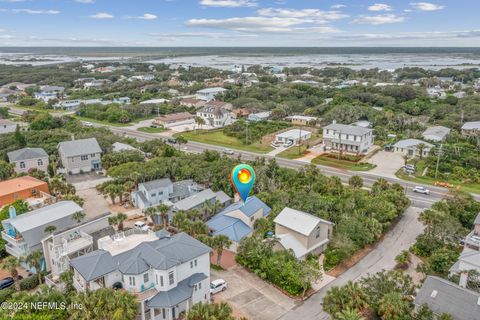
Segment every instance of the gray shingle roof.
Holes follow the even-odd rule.
[[[415,147],[419,145],[420,144],[424,144],[426,147],[426,149],[429,149],[433,147],[433,145],[424,141],[416,139],[404,139],[406,140],[401,140],[395,143],[394,146],[395,147],[402,148],[406,148]]]
[[[141,183],[146,190],[149,191],[154,190],[160,188],[164,188],[169,186],[172,185],[172,181],[168,178],[162,178],[164,179],[159,179]]]
[[[41,148],[22,148],[24,149],[20,149],[10,152],[8,152],[7,155],[9,159],[10,162],[27,160],[48,157],[48,154]]]
[[[479,129],[480,129],[480,121],[476,121],[472,122],[466,122],[462,127],[462,129],[466,130]]]
[[[84,255],[71,260],[70,265],[77,270],[86,281],[91,281],[102,276],[117,270],[111,255],[108,251],[102,250],[97,250]]]
[[[440,126],[434,126],[426,129],[422,134],[422,135],[424,138],[428,138],[428,136],[433,136],[439,138],[437,139],[442,139],[448,135],[450,133],[451,129],[446,127]]]
[[[62,151],[66,157],[71,157],[89,154],[101,153],[102,151],[96,139],[94,138],[87,138],[89,139],[84,139],[68,141],[60,142],[58,146]]]
[[[162,291],[158,293],[147,302],[147,306],[151,308],[164,308],[171,307],[175,306],[184,301],[188,299],[192,296],[192,289],[193,285],[209,277],[202,273],[197,273],[179,282],[176,287],[170,290],[166,291]]]
[[[331,124],[326,126],[322,129],[334,130],[343,134],[348,134],[360,136],[368,133],[373,131],[372,129],[356,126],[340,124]]]
[[[414,301],[415,305],[420,305],[427,304],[432,311],[437,314],[446,313],[451,315],[456,320],[474,320],[479,319],[480,311],[480,294],[470,290],[461,287],[454,283],[435,276],[428,276],[417,295]]]
[[[216,194],[210,189],[206,189],[198,193],[179,201],[174,204],[175,208],[179,210],[189,210],[196,207],[201,205],[202,204],[206,201],[216,198]]]

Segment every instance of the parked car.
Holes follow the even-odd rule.
[[[14,279],[11,277],[7,277],[1,280],[0,281],[0,290],[5,289],[11,287],[14,283]],[[20,281],[20,277],[19,275],[19,279]]]
[[[94,125],[90,122],[87,121],[83,121],[80,123],[84,126],[88,127],[92,127]]]
[[[169,142],[167,143],[176,144],[176,139],[172,138],[170,138],[167,140]]]
[[[210,292],[211,294],[215,294],[219,292],[224,291],[227,289],[227,285],[225,280],[221,279],[217,279],[217,280],[212,281],[210,285]]]
[[[234,153],[234,151],[230,149],[226,148],[227,149],[223,149],[223,153],[229,155],[233,155]]]
[[[415,174],[415,170],[413,170],[405,168],[405,170],[404,168],[405,173],[412,175]]]
[[[423,194],[428,195],[430,194],[430,191],[424,187],[420,186],[416,186],[413,190],[414,192]]]
[[[416,169],[415,165],[411,164],[408,164],[403,167],[408,170],[412,170],[415,171]]]
[[[293,145],[293,141],[289,140],[290,141],[286,141],[283,146],[285,147],[289,147]]]
[[[150,227],[145,224],[146,223],[142,221],[138,221],[134,223],[134,226],[136,229],[146,231],[150,229]]]
[[[281,143],[277,142],[278,141],[273,141],[271,144],[272,147],[277,148],[281,146]]]
[[[157,125],[153,124],[149,126],[152,128],[157,128]]]

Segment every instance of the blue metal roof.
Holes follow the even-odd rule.
[[[249,196],[243,205],[243,202],[237,202],[232,204],[226,208],[221,212],[218,214],[226,213],[237,210],[239,210],[245,214],[246,216],[250,217],[261,208],[263,209],[263,215],[266,216],[270,213],[271,209],[270,207],[269,207],[255,196]]]

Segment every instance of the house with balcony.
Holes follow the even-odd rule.
[[[196,113],[197,117],[202,118],[206,125],[216,128],[221,128],[232,123],[232,118],[231,113],[227,110],[221,107],[217,106],[205,106]]]
[[[285,207],[274,220],[275,224],[275,244],[274,249],[279,250],[292,250],[297,259],[305,260],[309,254],[318,255],[325,250],[332,237],[333,223],[305,212]]]
[[[106,236],[112,235],[116,232],[109,224],[108,219],[111,215],[110,211],[103,214],[87,220],[82,221],[78,224],[67,227],[61,229],[57,229],[41,240],[45,261],[48,281],[55,285],[59,278],[60,274],[70,269],[70,260],[98,249],[97,240]]]
[[[357,154],[366,154],[373,145],[374,140],[373,131],[372,129],[358,126],[339,124],[333,121],[333,123],[323,128],[323,141],[326,147],[327,148],[333,150],[341,150],[345,152]]]
[[[232,245],[229,250],[236,252],[238,245],[242,239],[249,236],[253,233],[255,221],[261,218],[268,216],[272,209],[255,196],[250,196],[244,203],[239,201],[232,204],[227,207],[206,222],[212,235],[225,235],[232,241]]]
[[[8,158],[10,163],[15,165],[14,169],[16,173],[28,173],[32,169],[36,169],[44,172],[48,172],[48,166],[49,162],[48,155],[43,148],[24,148],[13,151],[7,153]]]
[[[135,233],[121,237],[109,238],[104,241],[99,240],[99,249],[71,260],[70,264],[74,271],[73,283],[78,292],[103,288],[122,288],[136,295],[139,305],[137,318],[142,320],[157,319],[162,319],[172,320],[181,318],[189,309],[193,305],[201,302],[206,303],[210,301],[210,248],[192,237],[184,233],[172,235],[163,230],[156,233],[149,231],[131,230]]]
[[[18,258],[25,256],[34,251],[42,250],[42,240],[49,235],[45,230],[47,226],[53,226],[58,230],[62,230],[78,223],[72,216],[77,212],[84,210],[73,201],[61,201],[17,216],[14,210],[10,210],[10,217],[1,222],[3,227],[2,235],[2,239],[6,241],[5,249],[9,254]],[[45,263],[43,263],[42,269],[45,269]]]
[[[0,181],[0,208],[10,204],[18,200],[25,200],[29,205],[34,207],[41,204],[47,200],[50,196],[49,190],[47,182],[35,178],[30,176],[23,176],[3,181]]]
[[[139,184],[137,190],[131,193],[132,204],[137,208],[144,209],[164,203],[174,203],[199,192],[204,189],[192,180],[185,180],[174,182],[167,178],[164,178],[151,181],[145,182]]]
[[[94,138],[89,138],[87,139],[83,139],[60,142],[58,145],[58,151],[62,164],[67,174],[77,174],[85,172],[96,171],[101,170],[101,159],[102,151],[96,139]]]

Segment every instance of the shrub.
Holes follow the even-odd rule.
[[[27,278],[23,279],[19,281],[20,289],[23,290],[29,290],[33,289],[38,286],[38,276],[36,275],[34,275]]]
[[[3,302],[9,299],[15,291],[14,288],[8,288],[6,289],[0,290],[0,302]]]

